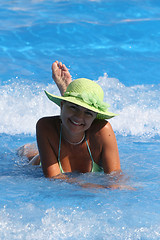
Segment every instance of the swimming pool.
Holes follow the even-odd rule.
[[[105,239],[110,240],[160,239],[160,184],[159,180],[160,140],[160,76],[159,72],[160,60],[160,5],[159,1],[114,0],[102,1],[98,0],[86,1],[33,0],[27,1],[22,0],[8,1],[0,1],[0,62],[1,74],[0,88],[1,92],[0,99],[1,116],[0,121],[0,233],[0,239]],[[122,169],[125,174],[123,182],[128,185],[134,187],[136,191],[122,190],[110,190],[82,189],[81,187],[58,180],[51,181],[44,178],[40,167],[27,166],[25,158],[21,161],[16,155],[16,149],[25,143],[35,141],[35,124],[40,117],[59,113],[59,109],[47,100],[44,94],[43,89],[59,94],[51,78],[51,63],[57,59],[65,63],[69,68],[74,79],[80,77],[87,77],[99,82],[105,92],[105,100],[111,104],[110,110],[119,114],[119,116],[110,121],[116,134],[119,148]],[[103,184],[115,180],[102,174],[90,173],[72,175],[79,180],[86,182],[95,182]]]

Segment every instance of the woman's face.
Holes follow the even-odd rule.
[[[71,133],[75,133],[82,132],[86,131],[91,125],[97,114],[96,113],[92,111],[77,105],[72,103],[63,101],[61,104],[61,118],[63,126]]]

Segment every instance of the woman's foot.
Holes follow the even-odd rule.
[[[27,144],[26,144],[17,149],[17,155],[20,157],[27,157],[29,161],[38,154],[38,150],[36,144],[34,143],[29,144],[31,143]]]
[[[57,85],[60,91],[61,95],[63,95],[67,88],[67,87],[71,82],[72,81],[71,76],[66,66],[60,62],[56,61],[52,64],[52,77],[54,81]]]

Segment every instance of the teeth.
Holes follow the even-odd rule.
[[[76,125],[81,125],[78,123],[73,120],[70,120]]]

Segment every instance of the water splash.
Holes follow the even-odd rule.
[[[98,82],[103,88],[105,92],[105,100],[110,103],[113,108],[113,111],[119,113],[119,116],[111,120],[112,124],[114,128],[119,134],[126,135],[130,135],[139,136],[143,135],[145,136],[152,137],[160,134],[160,129],[159,125],[160,119],[160,85],[139,85],[127,87],[121,83],[118,79],[112,78],[108,78],[107,74],[105,74],[104,77],[100,77]]]
[[[105,101],[109,103],[111,106],[109,110],[117,113],[120,115],[112,119],[111,122],[115,131],[122,135],[131,135],[138,136],[145,135],[151,137],[153,137],[160,134],[160,128],[159,124],[160,120],[160,85],[136,85],[138,86],[127,87],[118,80],[114,78],[109,78],[106,73],[103,77],[99,77],[98,82],[103,88],[105,95]],[[35,135],[35,129],[36,123],[40,117],[60,114],[59,113],[59,108],[47,99],[44,93],[44,89],[52,93],[59,95],[58,89],[55,84],[51,84],[45,85],[40,83],[36,85],[35,83],[30,84],[25,80],[15,79],[9,84],[0,86],[1,93],[0,100],[1,104],[0,105],[1,116],[0,123],[0,132],[8,134],[20,134],[22,133]]]

